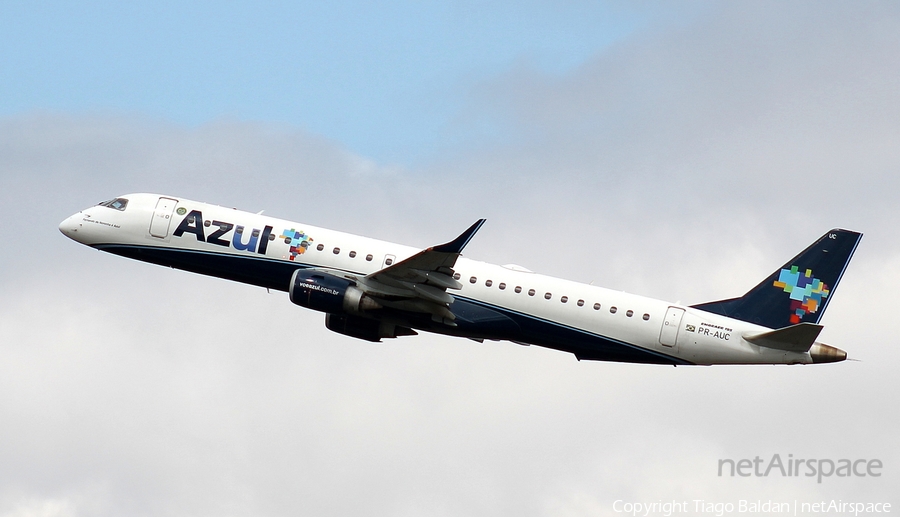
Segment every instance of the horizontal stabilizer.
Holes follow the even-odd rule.
[[[793,352],[808,352],[824,326],[810,323],[800,323],[795,325],[765,332],[748,332],[743,334],[743,338],[751,343],[769,348]]]

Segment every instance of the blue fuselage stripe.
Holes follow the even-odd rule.
[[[471,329],[475,336],[521,342],[573,353],[580,359],[662,364],[693,364],[686,361],[581,329],[505,307],[454,294],[455,302],[450,306],[454,313],[461,315],[459,330],[454,331],[444,325],[417,326],[420,330],[453,335],[464,335]],[[306,263],[275,259],[259,256],[230,254],[178,248],[115,244],[94,244],[95,249],[138,260],[281,291],[288,291],[291,277],[296,270],[317,267]],[[497,326],[492,335],[488,321],[495,323],[504,318],[514,322],[513,326]],[[468,313],[474,315],[469,330],[463,323]],[[488,329],[484,335],[478,332],[483,328]]]

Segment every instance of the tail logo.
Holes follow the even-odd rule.
[[[828,297],[830,291],[827,285],[812,275],[812,269],[807,269],[802,274],[797,266],[793,266],[789,269],[781,269],[778,280],[772,284],[790,295],[791,303],[791,309],[790,322],[794,324],[799,323],[803,317],[808,314],[815,313],[822,304],[823,300]]]

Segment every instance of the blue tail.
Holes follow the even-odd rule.
[[[818,324],[861,238],[861,233],[840,229],[832,229],[742,297],[705,303],[691,307],[776,329],[804,322]]]

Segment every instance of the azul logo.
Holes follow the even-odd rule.
[[[272,226],[265,226],[263,230],[255,229],[247,232],[243,226],[215,220],[211,221],[204,221],[201,211],[193,210],[184,218],[173,233],[174,237],[181,237],[186,233],[194,234],[198,241],[225,247],[233,246],[237,250],[252,252],[265,255],[269,242],[275,238]],[[207,236],[205,229],[215,227]],[[229,236],[233,229],[233,234]]]
[[[290,255],[289,259],[293,261],[297,255],[303,254],[309,246],[313,239],[302,231],[298,231],[293,228],[284,230],[279,237],[285,240],[283,241],[290,246]]]
[[[795,324],[800,322],[802,318],[808,314],[815,313],[822,304],[823,300],[828,297],[830,291],[827,285],[817,278],[813,277],[811,268],[800,273],[798,266],[793,266],[789,269],[784,269],[780,271],[779,279],[774,282],[774,286],[783,289],[784,292],[789,293],[791,301],[791,311],[790,322]]]

